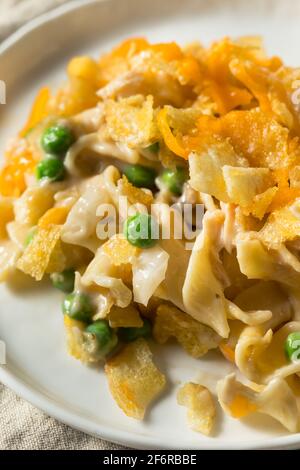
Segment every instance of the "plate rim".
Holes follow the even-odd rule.
[[[67,425],[75,429],[100,439],[102,439],[125,446],[130,446],[137,449],[178,449],[178,446],[173,446],[169,443],[160,443],[155,437],[140,435],[98,423],[94,424],[88,419],[75,412],[70,411],[49,398],[40,391],[36,389],[11,371],[7,365],[2,365],[0,368],[0,382],[9,388],[18,395],[46,414]],[[38,16],[19,28],[0,43],[0,56],[6,53],[35,29],[53,21],[62,16],[76,10],[94,4],[108,3],[112,0],[72,0],[64,4],[60,5],[49,11]],[[265,439],[252,439],[248,441],[232,442],[216,438],[212,438],[211,442],[203,441],[196,446],[186,447],[186,449],[199,450],[219,450],[226,449],[230,450],[295,449],[299,448],[300,442],[300,433],[289,435],[276,437],[272,437]]]
[[[8,387],[19,396],[49,416],[75,429],[95,437],[121,445],[138,449],[164,449],[179,450],[178,446],[174,446],[157,441],[155,437],[140,435],[103,425],[100,423],[94,424],[87,418],[82,417],[78,413],[70,411],[44,395],[44,394],[10,371],[8,366],[4,365],[0,366],[0,380],[2,384]],[[252,439],[248,441],[232,442],[216,438],[212,438],[211,442],[205,441],[201,442],[196,446],[192,445],[184,448],[186,450],[267,450],[290,449],[298,449],[299,441],[299,434],[282,436],[264,439]]]
[[[59,17],[72,11],[93,4],[108,3],[112,0],[68,0],[67,2],[57,6],[54,8],[33,18],[24,24],[20,26],[13,32],[6,37],[0,44],[0,56],[9,50],[8,49],[12,47],[25,37],[26,35],[31,33],[35,29],[58,18]]]

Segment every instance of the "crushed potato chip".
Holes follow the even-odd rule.
[[[296,155],[289,152],[289,130],[281,126],[276,121],[265,114],[259,109],[253,109],[248,111],[233,111],[218,119],[206,116],[199,118],[198,122],[199,130],[203,132],[207,132],[218,135],[224,138],[228,138],[236,153],[245,156],[248,160],[251,166],[269,168],[274,170],[287,167],[295,163]]]
[[[59,266],[61,271],[64,267],[64,260],[61,253],[60,240],[61,226],[53,225],[47,229],[43,228],[39,228],[31,243],[27,247],[17,264],[17,268],[39,281],[43,278],[44,274],[48,271],[48,267],[52,268],[54,273]]]
[[[115,275],[121,278],[126,284],[131,284],[132,280],[132,263],[135,258],[138,254],[140,250],[129,243],[122,234],[116,234],[103,244],[102,249],[103,253],[108,256],[111,263],[115,269]]]
[[[247,207],[243,209],[243,213],[247,216],[251,214],[261,220],[262,220],[266,213],[270,211],[270,207],[278,191],[278,187],[274,186],[274,187],[268,189],[262,193],[254,196],[252,203]]]
[[[260,219],[263,218],[274,198],[278,190],[277,186],[269,187],[274,183],[271,171],[266,168],[255,168],[233,167],[226,165],[222,169],[227,192],[230,202],[238,205],[242,208],[245,215],[251,214]]]
[[[111,138],[115,141],[121,141],[132,147],[146,147],[157,140],[157,132],[154,123],[153,98],[152,96],[147,96],[146,101],[142,95],[136,95],[129,98],[124,98],[117,102],[109,99],[105,104],[105,113],[108,132]]]
[[[139,254],[140,250],[136,247],[129,243],[125,237],[121,234],[117,234],[109,239],[102,247],[103,251],[109,256],[112,262],[115,266],[119,266],[123,264],[131,264],[134,258]]]
[[[288,69],[281,70],[282,64],[280,60],[275,58],[267,60],[269,66],[266,66],[266,59],[263,63],[245,62],[240,58],[236,58],[231,62],[230,67],[231,71],[236,78],[247,87],[258,100],[261,110],[266,116],[270,116],[297,133],[299,133],[299,118],[296,110],[291,101],[287,87],[278,79],[280,72],[289,75]],[[275,68],[277,73],[273,73]]]
[[[109,323],[112,328],[125,327],[136,327],[138,328],[143,326],[143,322],[137,309],[131,304],[128,307],[122,308],[115,306],[112,307],[108,317]]]
[[[138,308],[141,313],[142,316],[153,320],[155,319],[157,309],[163,302],[161,299],[155,296],[151,296],[146,307],[145,305],[139,303],[137,304]]]
[[[298,165],[297,165],[289,171],[289,179],[291,188],[300,188],[300,166]]]
[[[180,131],[182,134],[186,134],[192,131],[196,126],[197,119],[202,113],[197,107],[193,108],[186,108],[180,109],[170,106],[166,106],[169,125],[174,130]]]
[[[80,333],[84,332],[85,327],[84,323],[72,319],[66,315],[64,317],[64,322],[66,330],[67,338],[67,345],[69,354],[79,360],[81,360],[83,356],[82,345],[81,340],[80,342],[81,337]]]
[[[248,165],[246,160],[238,156],[229,142],[214,139],[207,145],[201,144],[204,146],[197,152],[191,153],[189,157],[190,171],[190,183],[193,188],[201,192],[209,194],[216,197],[220,200],[226,202],[230,201],[226,186],[222,168],[226,165],[234,167],[244,166]]]
[[[177,340],[190,356],[198,358],[206,354],[208,350],[213,349],[217,347],[221,339],[213,330],[206,326],[201,324],[189,315],[172,306],[165,304],[158,307],[155,319],[153,334],[156,341],[161,344],[165,343],[171,336],[177,339]]]
[[[45,273],[49,274],[61,272],[66,268],[66,257],[64,253],[62,242],[59,240],[56,245],[55,248],[51,254]]]
[[[149,207],[153,201],[153,196],[151,191],[136,187],[131,184],[124,175],[123,178],[118,181],[118,188],[121,196],[127,197],[130,204],[134,204],[139,203]]]
[[[270,169],[264,168],[254,168],[234,167],[227,165],[225,165],[222,170],[228,195],[230,199],[230,202],[243,206],[247,206],[251,204],[255,196],[264,192],[271,186],[272,182]]]
[[[177,397],[177,401],[179,405],[187,406],[188,412],[188,423],[192,430],[196,431],[208,436],[211,434],[216,416],[216,408],[210,391],[202,385],[189,382],[184,385],[178,392]]]
[[[266,223],[259,233],[259,237],[263,243],[269,247],[269,248],[278,249],[282,243],[299,238],[300,232],[300,211],[299,198],[292,206],[288,206],[278,210],[270,214]]]
[[[105,367],[105,371],[107,376],[110,390],[119,407],[124,411],[126,415],[139,420],[143,419],[147,408],[150,404],[164,388],[166,384],[166,380],[164,376],[153,363],[152,358],[152,354],[146,340],[139,339],[128,345],[118,354],[108,361]]]
[[[64,317],[64,322],[66,331],[67,341],[67,346],[69,354],[78,360],[86,364],[94,364],[104,360],[98,347],[97,340],[90,334],[84,332],[86,326],[84,323],[72,319],[66,315]]]

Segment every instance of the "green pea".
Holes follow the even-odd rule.
[[[300,360],[300,332],[292,332],[294,333],[290,333],[286,339],[285,344],[285,351],[286,355],[290,361],[295,362],[296,362]]]
[[[63,302],[62,309],[64,314],[75,320],[84,322],[88,323],[91,319],[94,312],[94,309],[91,300],[89,296],[83,293],[78,292],[74,292],[68,295],[67,295]]]
[[[147,150],[153,153],[158,153],[160,149],[160,145],[159,142],[156,142],[152,144],[145,148],[145,150]]]
[[[75,274],[74,270],[66,270],[60,273],[54,273],[50,275],[50,278],[54,287],[61,291],[65,293],[72,293],[74,289],[75,275]]]
[[[188,175],[186,170],[183,168],[179,167],[175,170],[167,169],[163,172],[161,176],[161,180],[165,185],[174,195],[179,196],[182,194],[183,186],[187,179],[188,179]]]
[[[157,243],[157,239],[158,227],[155,221],[151,215],[139,213],[127,219],[124,225],[124,234],[127,239],[131,244],[140,248],[151,248]]]
[[[141,337],[146,337],[146,338],[151,336],[152,328],[150,321],[148,319],[144,319],[144,323],[142,327],[138,328],[131,327],[125,328],[120,328],[119,331],[119,336],[122,341],[127,342],[131,342]]]
[[[62,125],[57,124],[47,128],[44,132],[41,139],[41,144],[44,151],[51,154],[58,155],[64,155],[69,149],[74,142],[75,138],[73,133],[69,127]]]
[[[25,248],[30,245],[34,238],[37,232],[37,228],[35,227],[34,227],[30,229],[25,239],[24,246]]]
[[[64,177],[65,173],[65,169],[64,164],[61,159],[55,156],[49,156],[39,162],[36,168],[36,176],[38,180],[46,178],[52,181],[61,181]]]
[[[115,333],[109,325],[107,321],[103,320],[99,320],[86,327],[85,332],[92,334],[97,341],[99,352],[104,356],[111,352],[115,347],[117,343],[117,337]]]
[[[130,165],[125,168],[124,173],[129,181],[135,186],[141,188],[147,188],[152,189],[155,185],[155,179],[157,175],[156,171],[151,168],[136,164],[137,165]]]

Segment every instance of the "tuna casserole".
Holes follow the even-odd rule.
[[[151,402],[163,391],[168,379],[158,368],[159,359],[150,352],[153,341],[163,345],[173,338],[192,357],[199,359],[213,349],[237,371],[219,380],[215,391],[192,381],[183,385],[178,392],[178,403],[187,407],[189,425],[196,431],[209,435],[213,428],[217,406],[236,419],[258,412],[271,416],[291,432],[299,432],[300,375],[300,69],[286,67],[280,58],[267,56],[258,37],[245,37],[237,40],[225,38],[206,48],[196,42],[180,48],[176,43],[151,44],[144,38],[129,39],[98,59],[77,56],[68,63],[66,81],[58,91],[44,87],[38,92],[26,125],[8,145],[0,175],[0,280],[4,282],[20,271],[38,282],[48,276],[54,288],[63,291],[62,317],[69,354],[86,364],[96,364],[105,371],[111,393],[117,404],[131,418],[142,419]],[[191,208],[192,223],[180,238],[175,228],[184,218],[185,207]],[[197,206],[204,208],[200,227],[194,221]]]

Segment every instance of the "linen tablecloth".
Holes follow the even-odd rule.
[[[123,447],[89,436],[84,433],[74,430],[67,426],[49,417],[19,397],[13,392],[0,383],[0,450],[18,450],[22,449],[31,450],[106,450],[110,450],[125,449]],[[24,23],[43,12],[47,11],[54,7],[66,2],[66,0],[0,0],[0,41]]]

